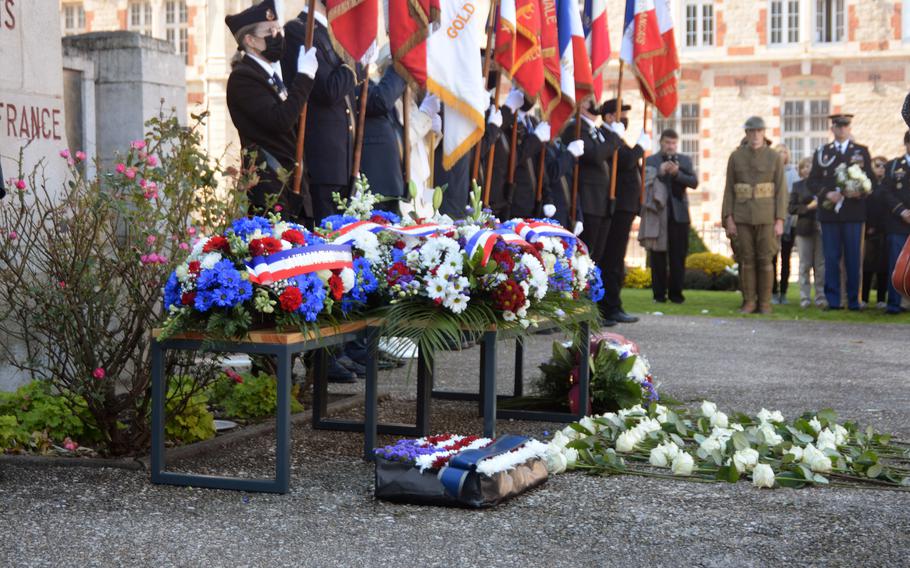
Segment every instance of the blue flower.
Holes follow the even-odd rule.
[[[325,217],[319,226],[324,229],[336,231],[349,224],[359,221],[357,217],[346,215],[336,214]]]
[[[167,281],[164,288],[164,305],[166,311],[172,306],[181,307],[182,305],[180,284],[177,278],[176,271],[172,272]]]
[[[302,295],[303,301],[298,311],[308,322],[312,322],[316,320],[320,312],[324,309],[326,296],[326,290],[320,278],[314,273],[299,275],[296,279],[296,284]],[[288,284],[295,285],[294,280],[290,280]]]
[[[401,222],[401,217],[396,214],[392,212],[376,209],[371,212],[371,217],[380,217],[392,224],[397,224]]]
[[[202,271],[197,280],[197,295],[193,306],[198,310],[204,312],[215,306],[220,307],[231,308],[251,298],[252,294],[252,285],[247,281],[243,280],[240,273],[229,260],[222,260],[211,269]]]
[[[355,273],[355,283],[351,290],[342,298],[342,303],[341,308],[343,313],[347,314],[355,308],[366,303],[368,298],[368,294],[378,289],[379,283],[372,271],[370,262],[366,259],[361,257],[354,260],[353,265],[353,269]]]
[[[604,296],[604,289],[600,267],[594,266],[588,277],[589,287],[588,293],[591,300],[598,303]]]
[[[250,218],[243,218],[235,220],[232,224],[232,229],[235,234],[241,237],[245,238],[253,234],[258,229],[264,234],[271,235],[272,229],[271,223],[265,218],[258,216],[254,216]]]

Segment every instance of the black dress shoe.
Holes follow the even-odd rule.
[[[663,304],[667,302],[666,298],[653,298],[653,302],[656,303]]]
[[[355,361],[347,355],[336,357],[336,362],[342,367],[353,373],[360,378],[364,378],[366,375],[366,369],[365,365]]]
[[[681,296],[679,297],[671,297],[669,298],[670,302],[674,303],[675,304],[682,304],[685,302],[685,298]]]
[[[617,323],[615,320],[608,318],[604,318],[602,321],[602,326],[605,327],[612,327],[617,325]]]
[[[357,375],[340,364],[337,360],[333,360],[328,364],[327,380],[331,383],[337,383],[348,384],[357,382]]]
[[[618,323],[634,323],[639,321],[639,318],[628,314],[621,310],[610,315],[608,319],[612,320]]]

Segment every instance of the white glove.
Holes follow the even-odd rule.
[[[438,135],[442,133],[442,118],[438,113],[431,115],[431,127],[433,132]]]
[[[650,135],[643,129],[637,141],[637,145],[646,150],[650,150],[652,144],[652,140]]]
[[[583,223],[579,221],[575,223],[575,227],[573,232],[575,236],[580,236],[584,230]]]
[[[534,135],[537,136],[542,143],[547,143],[551,138],[551,128],[548,122],[540,122],[534,131]]]
[[[298,73],[306,75],[310,78],[314,78],[318,67],[318,62],[316,54],[316,48],[312,47],[307,51],[304,46],[301,46],[298,54],[297,67]]]
[[[578,158],[584,154],[584,141],[580,139],[572,141],[568,144],[567,148],[569,152],[574,156],[572,157]]]
[[[609,125],[611,130],[615,133],[621,138],[625,137],[626,130],[625,126],[620,122],[614,122]]]
[[[552,204],[545,204],[543,207],[543,212],[545,216],[545,217],[550,218],[554,216],[556,212],[556,207]]]
[[[374,41],[362,57],[360,61],[361,65],[366,66],[374,64],[378,59],[379,54],[379,50],[375,41]]]
[[[524,96],[521,91],[516,89],[512,89],[506,98],[504,105],[510,108],[513,113],[517,111],[524,103]]]
[[[494,106],[496,105],[491,105],[489,111],[488,124],[496,126],[501,128],[503,119],[501,111]]]
[[[440,101],[436,95],[431,93],[426,95],[420,105],[419,110],[428,115],[440,114],[441,109],[441,105]]]

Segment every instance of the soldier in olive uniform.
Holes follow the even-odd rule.
[[[835,141],[818,148],[813,157],[813,165],[807,182],[809,189],[818,195],[819,206],[817,215],[822,228],[822,237],[825,259],[825,294],[830,309],[841,309],[841,276],[840,263],[843,258],[845,268],[848,306],[850,310],[861,310],[860,295],[863,227],[866,217],[865,195],[851,196],[842,194],[837,187],[836,170],[839,165],[859,165],[870,180],[875,179],[871,166],[871,158],[867,147],[853,143],[850,136],[850,125],[853,115],[838,114],[829,116]]]
[[[732,153],[728,162],[722,216],[728,236],[734,240],[737,260],[739,267],[743,304],[741,309],[742,313],[771,313],[771,296],[774,277],[773,258],[777,252],[787,210],[788,195],[783,165],[780,155],[767,144],[765,137],[765,122],[759,117],[750,117],[745,124],[746,142]]]
[[[904,156],[891,161],[886,167],[886,175],[882,195],[882,200],[887,214],[885,220],[886,246],[889,262],[888,275],[892,274],[901,251],[910,235],[910,130],[903,137],[906,152]],[[902,312],[900,295],[889,278],[888,304],[886,310],[888,314],[898,314]]]

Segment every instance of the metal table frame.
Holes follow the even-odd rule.
[[[297,332],[252,332],[248,341],[219,341],[207,344],[202,335],[185,335],[160,342],[154,337],[151,346],[152,369],[152,417],[151,482],[159,484],[263,492],[287,493],[290,480],[290,416],[292,361],[295,355],[344,343],[365,334],[369,343],[378,341],[378,330],[374,324],[364,321],[323,328],[318,335],[307,335]],[[167,390],[164,362],[165,353],[171,350],[199,351],[272,355],[277,358],[278,392],[276,415],[276,460],[275,477],[271,479],[230,477],[165,471],[165,406]],[[375,359],[370,359],[367,365],[365,405],[366,429],[362,424],[359,430],[364,431],[364,457],[369,458],[375,445],[377,400],[377,365]]]

